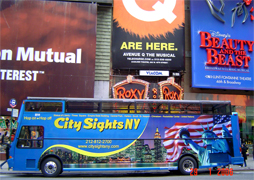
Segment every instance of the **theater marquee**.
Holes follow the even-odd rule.
[[[135,79],[132,75],[128,75],[126,80],[120,82],[114,85],[112,89],[113,93],[113,98],[120,99],[155,99],[176,100],[182,100],[183,98],[183,90],[181,86],[176,83],[175,84],[174,77],[169,77],[166,81],[162,81],[157,84],[158,83],[150,83],[139,79]]]

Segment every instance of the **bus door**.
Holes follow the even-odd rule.
[[[15,169],[20,170],[34,170],[38,168],[37,166],[39,158],[38,159],[38,154],[42,154],[44,140],[43,142],[44,131],[44,127],[42,126],[22,126],[18,136],[17,139],[16,148],[14,153],[14,157]]]

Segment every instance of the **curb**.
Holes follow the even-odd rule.
[[[5,169],[0,169],[0,174],[40,174],[42,175],[41,171],[16,171],[8,170],[4,168]],[[254,169],[248,168],[244,168],[242,169],[233,169],[233,172],[248,171],[254,171]],[[67,171],[64,173],[63,174],[73,173],[77,173],[79,171],[72,171],[74,172]],[[90,173],[90,171],[86,171],[82,171],[85,173],[86,172],[86,173]],[[93,171],[91,171],[92,173],[97,174]],[[199,169],[202,171],[205,169]],[[130,173],[133,171],[127,171]],[[112,170],[112,174],[114,173]],[[160,171],[158,172],[162,172],[164,171]],[[111,174],[110,172],[107,173]],[[123,172],[126,173],[126,171]],[[103,172],[100,173],[103,174]],[[217,170],[212,170],[215,171]],[[167,172],[169,172],[168,170]]]

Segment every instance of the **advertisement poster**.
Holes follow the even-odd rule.
[[[184,25],[185,21],[184,4],[184,0],[160,0],[162,1],[154,0],[114,0],[113,17],[112,53],[113,69],[150,69],[157,70],[155,69],[164,70],[184,70]]]
[[[242,90],[254,90],[254,62],[253,64],[254,56],[253,48],[254,40],[254,5],[252,0],[232,0],[228,1],[224,0],[202,0],[198,1],[190,1],[191,25],[191,36],[192,58],[192,87],[199,88],[227,89]]]
[[[19,109],[23,100],[28,96],[51,97],[93,97],[95,59],[96,41],[96,31],[97,5],[88,3],[77,3],[53,1],[22,1],[13,0],[9,1],[1,1],[0,30],[0,68],[1,98],[0,107],[1,107],[0,114],[9,114],[6,110],[9,106],[9,100],[13,98],[17,100],[17,108]]]
[[[219,154],[227,153],[233,157],[232,142],[230,138],[226,140],[224,137],[232,137],[231,117],[226,115],[178,115],[167,114],[162,115],[156,114],[81,114],[67,114],[63,115],[55,114],[46,114],[39,117],[35,117],[30,113],[26,113],[22,119],[24,125],[28,122],[40,131],[37,125],[43,122],[48,122],[44,125],[45,133],[38,133],[44,135],[40,140],[44,138],[44,143],[42,156],[49,154],[55,154],[62,159],[65,168],[85,168],[140,167],[160,167],[177,166],[177,161],[182,154],[186,153],[199,154],[200,166],[209,166],[211,162],[215,163],[216,158]],[[19,137],[20,143],[18,146],[26,148],[26,141],[22,141],[23,137]],[[211,135],[218,139],[206,140],[201,138],[211,138]],[[27,157],[16,157],[23,161]],[[213,152],[217,156],[212,159]],[[213,149],[204,148],[206,145]],[[47,138],[53,138],[49,142]]]

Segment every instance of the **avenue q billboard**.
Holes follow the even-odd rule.
[[[22,100],[28,96],[53,97],[93,97],[95,59],[96,39],[96,30],[97,8],[96,4],[47,1],[5,1],[1,2],[0,37],[0,60],[1,100],[0,104],[1,110],[0,115],[8,114],[5,109],[9,107],[9,100],[14,97],[17,101],[17,109],[21,106]]]
[[[254,6],[252,0],[207,0],[202,1],[198,0],[199,1],[190,1],[191,5],[191,33],[192,55],[192,87],[199,88],[229,89],[242,90],[254,90],[254,54],[253,50],[254,38]]]
[[[113,69],[128,69],[171,70],[184,70],[184,25],[185,21],[184,4],[184,0],[114,0],[113,15],[112,55]]]

